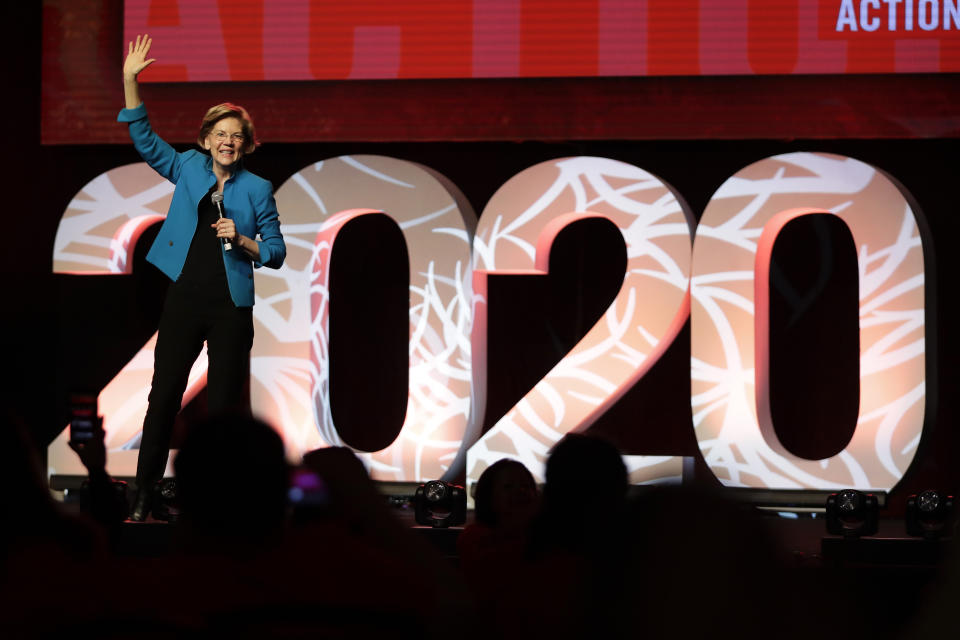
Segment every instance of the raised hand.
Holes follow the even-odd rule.
[[[137,80],[137,76],[141,71],[154,62],[154,58],[146,59],[153,40],[145,34],[143,36],[137,35],[135,42],[129,42],[128,51],[123,67],[123,78],[125,105],[127,109],[132,109],[141,104]]]
[[[128,46],[128,53],[124,62],[123,69],[124,80],[128,80],[136,79],[137,75],[148,66],[154,62],[155,58],[146,59],[146,57],[151,47],[152,39],[145,34],[143,36],[137,35],[135,42],[131,41]]]

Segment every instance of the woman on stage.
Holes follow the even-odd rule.
[[[258,146],[252,121],[244,108],[227,103],[212,107],[203,118],[197,142],[206,153],[194,150],[179,153],[152,131],[139,93],[137,76],[156,59],[146,59],[153,41],[145,35],[130,43],[123,67],[125,106],[117,120],[129,124],[129,133],[139,154],[155,171],[176,185],[167,216],[146,258],[172,280],[161,317],[155,352],[154,374],[144,422],[137,471],[137,493],[129,519],[142,522],[150,511],[153,488],[165,470],[175,416],[179,410],[190,370],[206,340],[208,357],[207,392],[209,413],[250,410],[244,406],[244,385],[249,375],[249,355],[253,339],[252,306],[254,302],[253,266],[281,267],[286,252],[271,184],[243,168],[242,158]]]

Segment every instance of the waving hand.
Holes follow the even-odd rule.
[[[125,80],[130,79],[136,79],[137,75],[148,66],[154,62],[155,58],[146,59],[152,44],[152,39],[145,34],[144,36],[137,35],[135,42],[130,42],[128,46],[128,53],[123,66],[123,75]]]
[[[138,74],[155,61],[155,58],[146,59],[153,40],[145,34],[142,37],[138,35],[135,42],[130,42],[128,46],[128,52],[123,65],[123,78],[125,105],[127,109],[133,109],[141,104],[137,79]]]

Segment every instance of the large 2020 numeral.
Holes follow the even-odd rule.
[[[692,299],[692,402],[696,435],[705,460],[719,480],[729,485],[780,488],[833,488],[847,486],[889,490],[899,481],[916,452],[923,425],[926,376],[925,367],[924,258],[916,214],[897,186],[886,175],[855,159],[826,154],[794,153],[764,159],[732,175],[714,194],[698,226],[693,254]],[[823,460],[807,460],[790,453],[778,442],[769,409],[768,270],[775,237],[789,220],[815,212],[828,212],[841,218],[852,232],[858,255],[860,303],[860,397],[858,422],[852,440],[839,454]]]
[[[491,199],[480,218],[474,244],[474,404],[478,408],[485,406],[486,360],[486,284],[488,274],[547,274],[551,246],[557,234],[568,224],[586,217],[605,217],[617,225],[627,246],[627,264],[622,287],[603,317],[553,369],[468,450],[468,481],[474,482],[488,465],[505,456],[520,460],[542,481],[544,462],[551,447],[567,432],[585,430],[653,365],[681,329],[689,313],[688,291],[691,229],[690,218],[668,186],[654,176],[632,165],[604,158],[576,157],[541,163],[518,174],[501,187]],[[681,458],[674,456],[630,456],[626,460],[634,483],[681,476]],[[657,300],[656,304],[645,304],[642,300]]]
[[[254,308],[258,322],[251,370],[258,384],[252,390],[254,409],[283,426],[294,451],[301,452],[326,444],[344,444],[333,421],[329,381],[329,259],[340,229],[352,219],[382,210],[400,226],[410,255],[409,372],[407,411],[401,431],[392,444],[378,452],[359,452],[375,479],[400,481],[423,480],[455,474],[468,427],[470,408],[470,319],[469,240],[474,221],[472,209],[452,183],[425,167],[401,160],[379,156],[346,156],[311,165],[297,173],[277,191],[289,256],[278,277],[267,280],[268,270],[261,270],[255,287],[262,298]],[[283,300],[282,309],[270,301]]]
[[[414,481],[457,474],[467,456],[468,477],[474,480],[493,459],[518,457],[539,474],[549,447],[566,432],[585,429],[657,360],[691,313],[693,423],[706,462],[723,483],[742,486],[891,489],[915,455],[923,424],[926,377],[923,243],[914,211],[900,189],[880,171],[853,159],[823,154],[799,153],[764,159],[736,173],[715,192],[697,229],[691,265],[689,216],[667,185],[637,167],[601,158],[569,158],[533,166],[507,182],[486,206],[474,239],[472,211],[452,184],[423,166],[379,156],[342,157],[313,164],[290,178],[277,193],[289,258],[281,270],[257,270],[256,336],[251,363],[253,409],[280,428],[292,456],[340,440],[329,409],[329,362],[326,358],[329,256],[339,228],[353,217],[377,210],[391,215],[403,231],[411,261],[409,410],[398,440],[380,452],[362,452],[375,478]],[[861,393],[858,423],[852,442],[835,457],[817,461],[801,459],[780,446],[769,412],[766,273],[775,238],[787,221],[810,212],[829,212],[845,220],[856,241],[860,268]],[[485,398],[485,288],[487,273],[546,273],[551,242],[563,227],[583,217],[608,217],[622,231],[629,255],[623,286],[603,318],[567,356],[483,437],[477,439]],[[129,272],[132,248],[143,229],[164,216],[172,188],[143,164],[117,168],[90,182],[72,202],[62,218],[54,254],[54,272],[96,274]],[[136,452],[130,450],[143,420],[152,362],[152,339],[101,393],[112,474],[133,474]],[[678,475],[680,459],[672,456],[628,459],[635,483]],[[50,446],[50,467],[58,473],[81,472],[62,435]],[[194,368],[186,402],[205,382],[205,357]]]

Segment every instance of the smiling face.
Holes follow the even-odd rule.
[[[231,171],[242,156],[246,140],[241,121],[235,117],[226,117],[216,122],[203,141],[204,148],[210,152],[214,163],[223,169]]]

